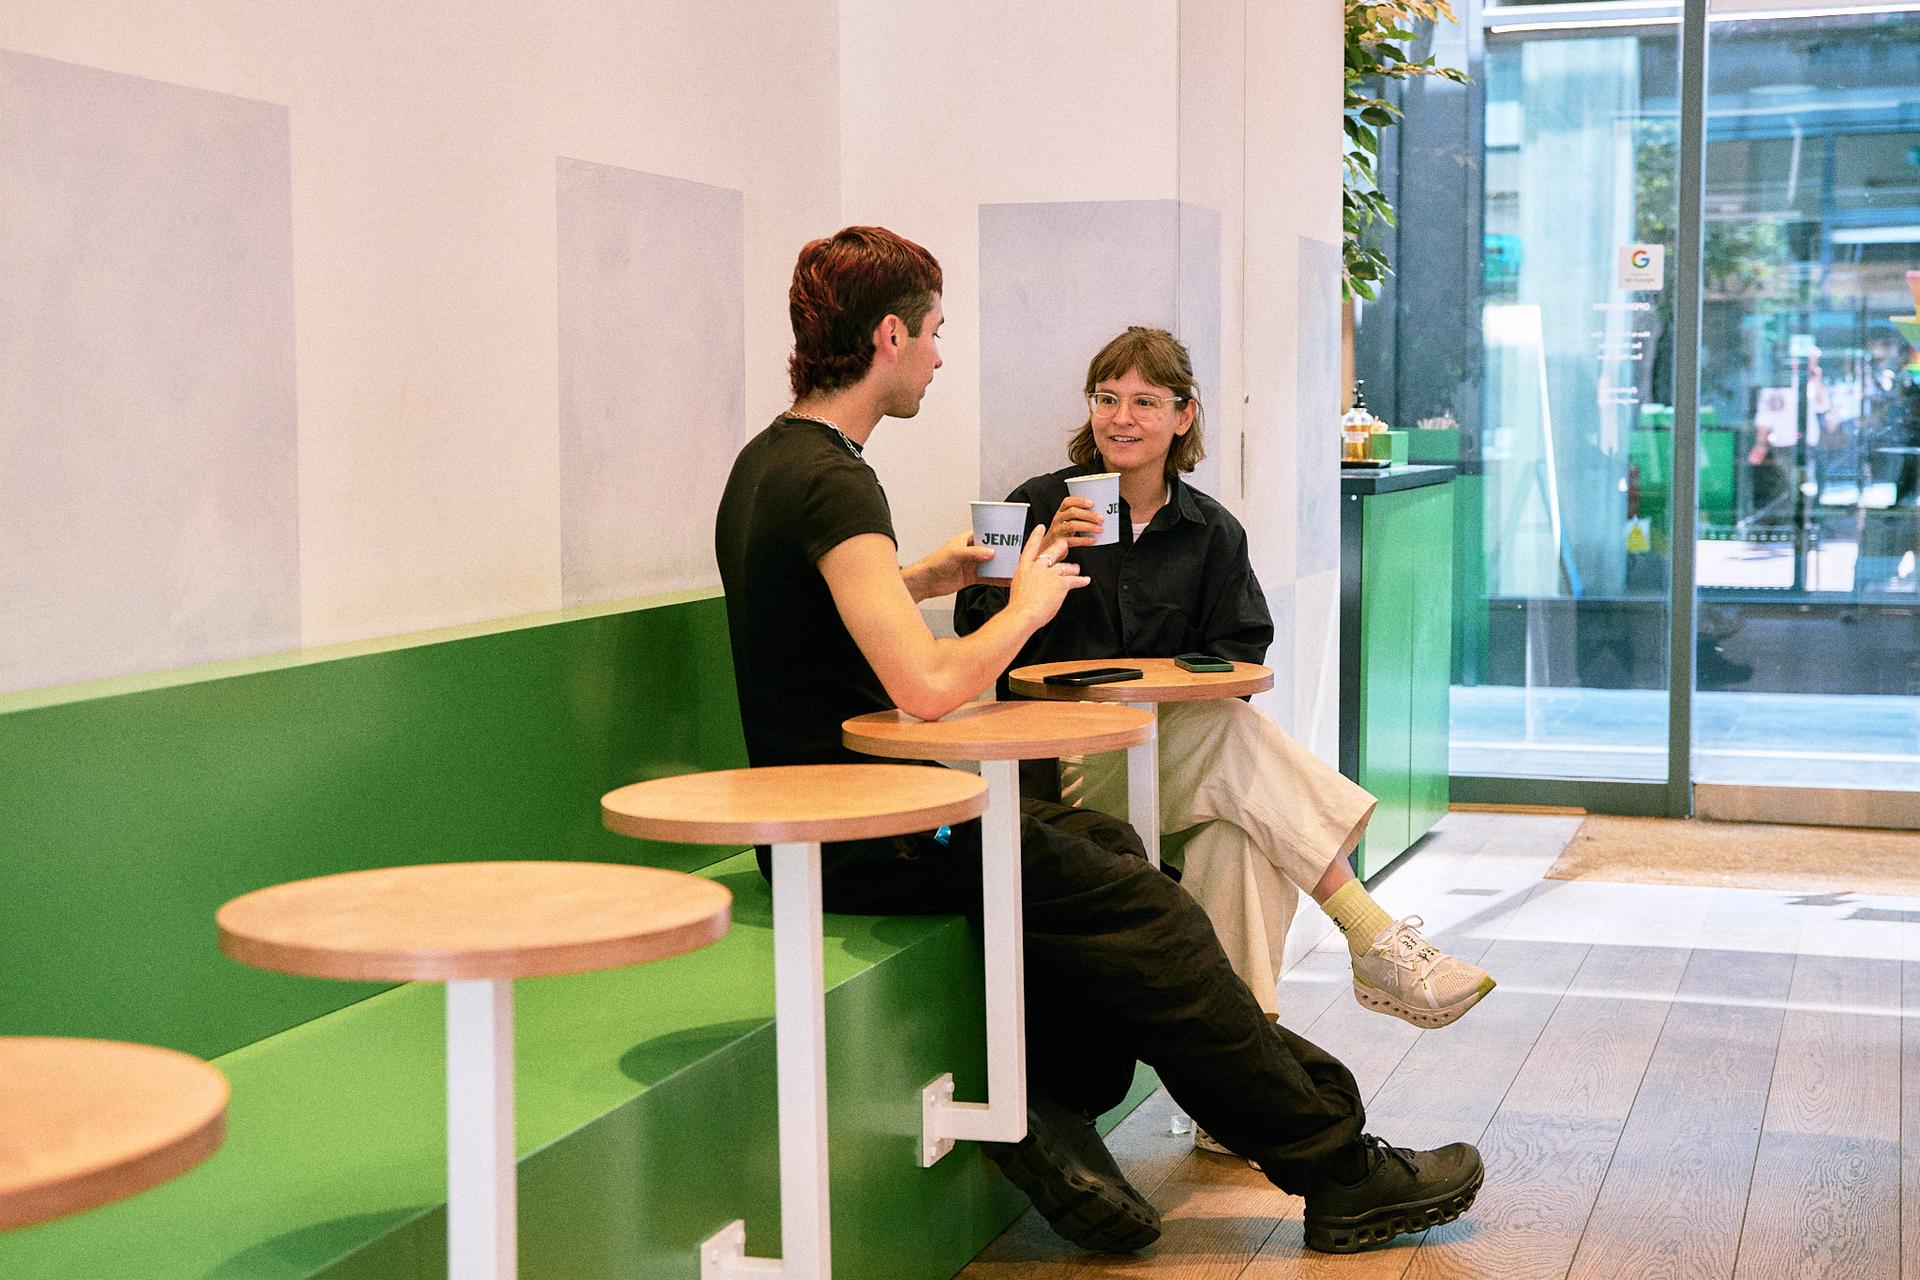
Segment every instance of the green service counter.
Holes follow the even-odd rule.
[[[1379,800],[1356,859],[1356,874],[1368,880],[1400,856],[1445,815],[1449,797],[1448,740],[1453,608],[1455,468],[1444,465],[1406,465],[1377,470],[1346,470],[1342,475],[1340,768]]]

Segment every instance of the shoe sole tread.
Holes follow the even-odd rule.
[[[1381,1207],[1360,1215],[1332,1219],[1307,1217],[1305,1221],[1305,1242],[1308,1248],[1326,1253],[1352,1253],[1382,1246],[1401,1235],[1425,1230],[1455,1220],[1469,1209],[1484,1181],[1484,1167],[1476,1169],[1471,1181],[1459,1188],[1428,1199]]]
[[[1059,1236],[1082,1248],[1100,1252],[1133,1253],[1157,1241],[1162,1229],[1156,1213],[1123,1195],[1115,1196],[1047,1154],[1030,1138],[1012,1147],[991,1151],[991,1157],[1013,1184],[1027,1196]]]
[[[1413,1025],[1428,1029],[1443,1027],[1451,1024],[1475,1006],[1496,984],[1490,979],[1474,991],[1471,996],[1448,1008],[1430,1009],[1406,1004],[1381,989],[1367,985],[1356,979],[1352,985],[1355,999],[1365,1007],[1393,1015]]]

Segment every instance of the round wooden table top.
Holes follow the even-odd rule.
[[[311,976],[373,981],[509,979],[601,970],[670,957],[707,945],[724,935],[730,923],[731,894],[715,881],[671,870],[618,864],[524,861],[417,865],[338,874],[268,887],[231,900],[217,912],[221,949],[230,957],[256,967]]]
[[[1125,749],[1149,741],[1155,729],[1152,712],[1123,706],[1049,702],[968,703],[936,721],[923,721],[899,711],[876,712],[843,722],[843,740],[848,747],[871,755],[912,759],[957,760],[1031,759]]]
[[[631,784],[602,797],[603,822],[609,829],[628,836],[680,843],[788,843],[844,840],[907,834],[979,817],[986,804],[986,783],[970,773],[929,766],[851,763],[770,767],[689,774]]]
[[[30,1225],[123,1199],[180,1175],[214,1153],[224,1137],[229,1084],[218,1070],[190,1055],[152,1046],[87,1039],[0,1037],[0,1231]]]
[[[1017,668],[1009,673],[1009,688],[1026,697],[1065,701],[1148,703],[1210,700],[1262,693],[1274,686],[1272,669],[1254,663],[1235,663],[1232,672],[1189,672],[1167,658],[1121,658],[1108,660],[1083,660],[1038,664]],[[1085,686],[1045,685],[1045,675],[1112,666],[1138,668],[1144,673],[1141,679]]]

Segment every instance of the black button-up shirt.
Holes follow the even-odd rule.
[[[1131,657],[1170,657],[1189,652],[1205,652],[1236,661],[1261,663],[1274,636],[1270,612],[1250,562],[1244,528],[1220,502],[1176,478],[1169,481],[1169,498],[1136,541],[1126,500],[1120,503],[1118,544],[1073,548],[1070,558],[1092,582],[1069,593],[1055,619],[1029,639],[1012,665],[1071,660],[1095,661]],[[1067,495],[1066,479],[1096,473],[1094,468],[1076,466],[1025,481],[1006,500],[1029,503],[1028,529],[1048,524]],[[981,585],[963,589],[956,602],[954,620],[957,633],[970,634],[1006,605],[1006,588]]]

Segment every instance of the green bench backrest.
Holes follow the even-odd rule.
[[[97,686],[60,701],[41,694],[0,697],[0,1034],[78,1035],[143,1041],[215,1057],[363,998],[380,988],[263,973],[229,961],[218,952],[213,914],[226,899],[261,886],[328,873],[400,863],[530,857],[627,861],[695,870],[738,850],[655,845],[614,836],[600,827],[597,796],[635,779],[745,765],[721,598],[704,593],[654,604],[340,656],[299,656]]]

